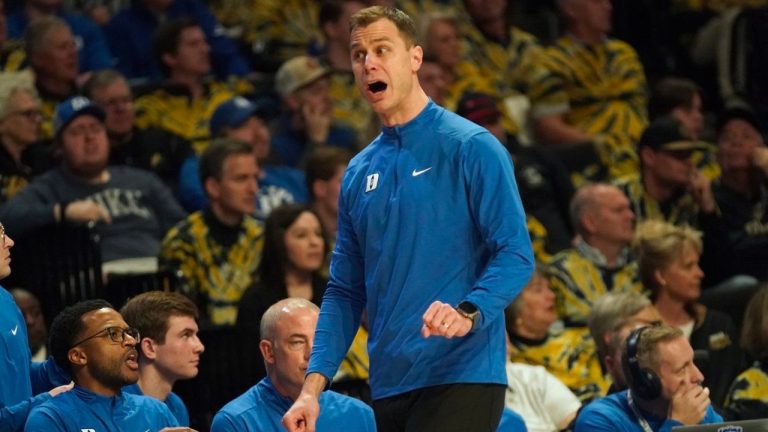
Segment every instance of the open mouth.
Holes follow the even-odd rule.
[[[369,84],[368,85],[368,90],[374,94],[382,92],[386,90],[387,86],[387,84],[381,81],[376,81]]]
[[[125,362],[128,367],[133,370],[138,370],[137,353],[136,351],[133,351],[129,353]]]

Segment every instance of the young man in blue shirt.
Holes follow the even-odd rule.
[[[50,331],[51,352],[58,365],[71,373],[75,384],[73,389],[34,408],[27,419],[24,431],[58,431],[107,429],[112,430],[158,430],[179,425],[173,415],[163,403],[155,399],[121,392],[122,387],[138,381],[139,367],[136,346],[140,338],[139,332],[126,324],[121,315],[105,300],[86,300],[64,309],[53,321]]]
[[[182,399],[171,390],[177,380],[190,379],[197,376],[200,357],[204,350],[204,346],[198,336],[198,309],[188,297],[176,292],[150,291],[131,298],[120,310],[122,317],[140,332],[141,338],[137,347],[139,367],[139,376],[138,381],[123,388],[123,392],[153,397],[165,403],[178,421],[181,426],[190,426],[189,413]]]
[[[312,347],[319,311],[316,305],[307,300],[299,298],[289,298],[277,302],[265,312],[261,322],[259,347],[265,362],[267,376],[245,393],[229,403],[216,414],[211,427],[211,432],[282,430],[281,419],[301,391],[308,360]],[[328,390],[319,396],[319,402],[322,411],[317,421],[318,430],[337,431],[342,430],[372,432],[376,430],[372,409],[360,401]]]
[[[417,76],[424,55],[416,41],[414,22],[400,10],[375,6],[356,13],[351,19],[351,52],[356,84],[384,124],[382,133],[350,162],[341,185],[337,240],[311,358],[302,392],[283,420],[288,430],[314,430],[319,408],[317,399],[334,374],[358,328],[363,308],[368,309],[369,327],[370,382],[379,431],[495,430],[502,414],[506,381],[505,364],[504,310],[531,277],[534,267],[533,256],[510,156],[496,138],[485,129],[432,103],[421,88]]]
[[[693,362],[694,352],[680,328],[661,325],[636,329],[627,337],[622,356],[624,377],[629,386],[629,390],[616,393],[591,403],[584,408],[577,419],[575,432],[670,432],[674,426],[718,423],[723,418],[713,410],[709,396],[709,389],[701,386],[704,377]]]

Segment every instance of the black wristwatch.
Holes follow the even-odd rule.
[[[468,318],[472,321],[472,330],[476,327],[480,313],[477,307],[473,304],[467,301],[463,301],[456,306],[455,310],[461,315]]]

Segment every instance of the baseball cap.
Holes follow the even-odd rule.
[[[643,133],[639,143],[639,148],[647,147],[657,151],[698,150],[707,148],[706,144],[696,140],[692,139],[681,122],[675,118],[670,116],[663,116],[653,120]]]
[[[106,114],[100,107],[84,96],[74,96],[60,103],[55,110],[53,124],[56,137],[74,120],[79,116],[87,114],[92,115],[103,122],[106,118]]]
[[[332,73],[329,69],[320,64],[316,58],[308,56],[299,56],[291,59],[283,63],[278,70],[275,77],[275,86],[277,91],[281,96],[285,96],[309,84],[318,79]]]
[[[224,102],[217,107],[211,117],[209,124],[211,136],[218,136],[225,127],[235,128],[240,126],[251,117],[255,116],[264,119],[269,118],[269,110],[265,102],[259,101],[253,102],[241,96],[237,96]]]
[[[734,107],[727,108],[718,116],[717,123],[717,133],[719,136],[723,128],[732,120],[739,119],[748,123],[760,133],[762,133],[762,130],[760,126],[760,122],[754,112],[749,108],[742,106],[732,106]]]
[[[456,113],[465,118],[478,124],[482,124],[495,123],[499,118],[501,114],[496,105],[496,102],[493,97],[487,94],[479,92],[469,92],[464,94],[458,103]]]

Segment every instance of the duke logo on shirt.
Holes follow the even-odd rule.
[[[366,181],[366,187],[365,192],[369,192],[377,188],[378,184],[379,177],[379,173],[373,173],[375,174],[368,175]]]
[[[80,430],[82,431],[80,432],[96,432],[96,430],[95,429],[85,428]]]

